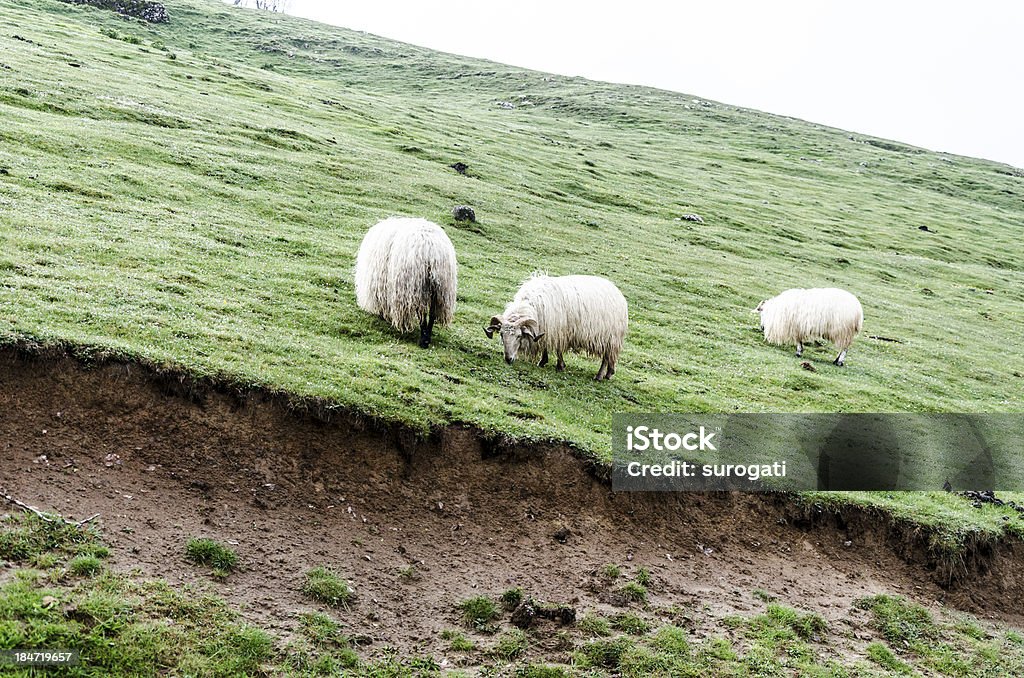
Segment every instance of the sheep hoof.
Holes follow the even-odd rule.
[[[833,363],[837,366],[842,367],[844,366],[844,362],[837,360],[833,361]]]

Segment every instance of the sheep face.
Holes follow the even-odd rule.
[[[513,363],[520,349],[530,342],[537,342],[545,335],[540,332],[537,320],[529,317],[511,316],[507,319],[502,316],[494,316],[485,331],[488,338],[492,338],[495,332],[499,333],[503,346],[505,360],[507,364]]]

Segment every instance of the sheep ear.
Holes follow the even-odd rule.
[[[545,335],[539,331],[539,324],[536,319],[530,318],[524,318],[519,324],[522,328],[524,336],[525,335],[536,341]]]
[[[768,300],[762,300],[758,305],[752,312],[757,313],[759,313],[763,311],[764,306],[767,301]]]

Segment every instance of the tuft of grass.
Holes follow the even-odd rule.
[[[648,592],[646,587],[636,582],[628,582],[618,589],[619,593],[623,594],[629,601],[641,603],[646,602]]]
[[[638,569],[638,570],[634,579],[639,585],[649,588],[652,582],[652,577],[650,571],[642,567]]]
[[[532,664],[527,666],[518,668],[514,674],[514,678],[570,678],[572,674],[569,669],[564,667],[544,664]]]
[[[411,583],[420,579],[420,576],[414,565],[409,565],[398,570],[398,576],[401,581],[405,583]]]
[[[601,576],[610,580],[615,580],[622,576],[622,572],[621,567],[615,564],[606,564],[599,571]]]
[[[68,565],[68,570],[73,574],[79,576],[93,576],[99,573],[103,568],[101,559],[93,555],[81,555],[72,559]]]
[[[652,646],[662,652],[675,657],[687,657],[689,654],[689,644],[686,631],[684,629],[671,625],[666,625],[657,630],[651,642]]]
[[[494,601],[488,597],[481,595],[464,600],[457,605],[462,614],[462,621],[468,627],[482,632],[491,633],[496,629],[490,623],[499,616],[498,608]]]
[[[347,582],[331,569],[325,566],[319,566],[308,570],[305,574],[305,580],[301,589],[304,594],[311,598],[335,607],[348,608],[354,596],[354,592]]]
[[[185,556],[187,560],[199,565],[204,565],[212,568],[214,575],[220,578],[228,576],[238,565],[238,555],[233,549],[209,538],[192,538],[187,542]]]
[[[930,641],[938,637],[939,631],[930,613],[926,609],[899,596],[879,595],[863,598],[856,602],[858,606],[871,612],[875,628],[880,631],[888,642],[905,647],[912,645],[920,641]]]
[[[595,613],[588,613],[577,621],[576,625],[579,630],[594,637],[605,637],[611,635],[611,627],[609,621],[605,618]]]
[[[526,650],[528,643],[526,633],[519,629],[512,629],[503,633],[499,636],[495,645],[489,650],[489,654],[502,661],[510,661],[522,655]]]
[[[628,634],[637,636],[645,634],[650,630],[651,626],[647,621],[632,613],[621,613],[613,616],[610,620],[611,627]]]
[[[752,593],[754,597],[763,602],[767,603],[771,603],[776,601],[778,597],[762,589],[755,589]]]
[[[913,669],[907,664],[899,660],[893,652],[881,642],[872,642],[865,649],[868,658],[883,668],[891,672],[901,674],[909,674],[913,673]]]
[[[614,670],[619,668],[624,654],[635,647],[635,642],[623,635],[615,638],[594,640],[582,645],[574,655],[577,663],[582,667],[594,667]]]
[[[524,597],[524,593],[521,587],[516,587],[507,590],[501,594],[499,599],[504,609],[510,611],[515,609],[522,601]]]
[[[10,515],[0,519],[0,559],[16,562],[27,562],[44,555],[48,558],[59,560],[71,555],[94,555],[104,557],[103,552],[110,553],[100,541],[98,534],[93,527],[66,523],[60,520],[47,521],[33,514],[26,513]]]
[[[475,648],[474,643],[466,637],[462,632],[452,629],[446,629],[441,632],[440,637],[444,640],[449,641],[449,647],[452,651],[461,652],[472,652]]]

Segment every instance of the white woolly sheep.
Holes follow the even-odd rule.
[[[798,288],[785,291],[775,297],[761,302],[754,311],[760,314],[762,330],[767,341],[777,345],[796,343],[796,356],[802,356],[804,342],[821,339],[832,341],[840,352],[833,362],[838,366],[842,366],[848,350],[856,335],[862,330],[863,312],[860,302],[853,294],[839,288],[824,288],[802,289]]]
[[[435,321],[444,326],[451,324],[456,304],[457,280],[457,263],[454,247],[443,229],[430,221],[419,218],[392,217],[379,222],[367,232],[358,251],[355,272],[355,287],[358,305],[364,310],[380,316],[401,332],[412,332],[418,324],[420,331],[419,345],[425,349],[429,346]]]
[[[541,355],[539,366],[547,365],[550,350],[557,355],[557,371],[565,370],[563,352],[574,348],[603,359],[595,380],[608,379],[614,374],[617,361],[623,345],[628,323],[628,309],[626,300],[614,283],[601,277],[578,275],[554,277],[535,272],[519,289],[512,302],[507,305],[502,315],[493,316],[485,331],[489,339],[499,331],[503,344],[506,363],[512,364],[519,351],[532,358]]]

